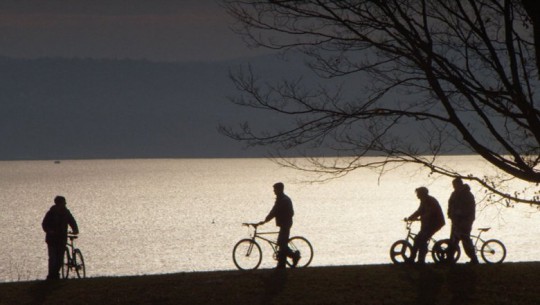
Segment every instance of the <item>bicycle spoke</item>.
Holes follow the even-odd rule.
[[[65,279],[66,279],[69,277],[69,273],[71,264],[71,260],[70,253],[69,249],[66,247],[64,251],[63,259],[62,260],[61,273],[61,277]]]
[[[487,263],[502,263],[506,256],[506,249],[503,243],[498,240],[493,239],[485,242],[482,246],[480,250],[483,260]]]
[[[235,246],[233,250],[233,261],[239,270],[257,269],[260,264],[262,259],[262,252],[258,244],[249,239],[245,239],[238,242]]]
[[[82,253],[79,249],[75,249],[73,255],[73,266],[77,274],[78,278],[85,278],[86,276],[86,272],[85,268],[84,259]]]
[[[437,263],[455,263],[459,259],[460,255],[460,251],[459,247],[455,248],[452,252],[450,239],[444,239],[436,242],[432,250],[432,256],[433,260]]]
[[[404,263],[411,257],[412,251],[412,247],[408,241],[404,240],[399,240],[394,243],[391,247],[390,251],[390,255],[391,259],[394,264],[399,264]]]
[[[288,265],[298,267],[298,268],[307,267],[311,262],[313,258],[313,250],[312,246],[306,238],[298,236],[291,238],[288,243],[288,246],[291,252],[287,262]],[[294,262],[296,258],[297,262],[295,266]]]

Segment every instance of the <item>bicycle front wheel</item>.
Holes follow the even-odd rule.
[[[62,279],[66,279],[69,277],[69,273],[71,264],[71,260],[70,253],[69,249],[66,247],[64,251],[64,252],[61,269],[61,275]]]
[[[405,240],[397,240],[391,247],[390,251],[390,255],[391,259],[394,264],[401,264],[407,262],[410,258],[412,254],[412,248],[411,244],[407,241]]]
[[[300,236],[296,236],[289,239],[288,245],[289,249],[293,252],[293,255],[299,255],[299,259],[296,265],[297,268],[301,268],[306,267],[310,264],[313,258],[314,253],[313,248],[309,241],[305,238]],[[291,266],[293,266],[293,260],[291,257],[287,257],[287,263]]]
[[[254,241],[250,239],[243,239],[236,244],[233,249],[233,259],[234,263],[238,269],[243,270],[253,270],[258,268],[262,260],[262,252],[260,246]]]
[[[79,249],[75,249],[74,253],[73,262],[73,267],[74,267],[77,274],[78,278],[85,278],[86,276],[85,266],[84,259],[82,253]]]
[[[483,259],[486,263],[492,264],[497,263],[502,263],[506,256],[506,249],[504,245],[500,240],[492,239],[485,242],[484,243],[481,248],[481,255]]]

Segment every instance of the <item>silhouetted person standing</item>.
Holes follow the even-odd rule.
[[[288,242],[293,221],[294,212],[292,202],[288,196],[284,194],[284,184],[280,182],[273,185],[274,192],[276,196],[275,204],[263,222],[262,220],[259,224],[264,224],[275,218],[276,224],[280,229],[279,232],[277,242],[279,248],[278,257],[278,263],[277,268],[281,269],[285,268],[287,256],[293,258],[293,267],[295,267],[301,255],[297,252],[293,252],[288,246]]]
[[[67,243],[68,229],[69,224],[74,235],[79,233],[76,221],[69,210],[66,206],[66,199],[62,196],[56,196],[54,200],[55,205],[52,206],[46,214],[42,223],[42,227],[46,234],[46,241],[48,248],[48,274],[47,279],[51,280],[60,278],[59,272],[62,265],[65,248]]]
[[[470,191],[470,187],[459,178],[455,178],[452,182],[454,190],[448,202],[448,216],[451,220],[452,224],[451,233],[450,237],[451,241],[450,253],[449,257],[454,257],[454,250],[458,247],[461,240],[465,252],[471,260],[471,263],[477,264],[478,262],[473,242],[470,235],[475,217],[475,200],[473,195]]]
[[[418,264],[425,264],[425,259],[428,249],[428,242],[431,237],[444,226],[445,222],[443,213],[439,203],[436,199],[428,194],[429,192],[426,187],[420,187],[415,190],[418,198],[420,199],[420,207],[406,219],[410,221],[420,219],[421,223],[421,227],[420,231],[415,238],[410,261],[412,263],[414,262],[418,252]]]

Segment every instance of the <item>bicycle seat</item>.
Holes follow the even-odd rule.
[[[490,230],[490,227],[486,227],[488,228],[478,228],[478,230],[482,232],[486,232]]]

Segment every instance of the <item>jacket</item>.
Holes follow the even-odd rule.
[[[462,188],[453,192],[450,197],[448,203],[448,216],[452,221],[453,225],[458,225],[471,226],[475,219],[475,202],[474,195],[470,192],[470,188],[466,183]]]
[[[421,199],[419,208],[408,219],[415,219],[419,217],[421,222],[421,230],[423,231],[427,230],[429,231],[433,230],[437,231],[445,225],[444,215],[441,208],[439,203],[434,197],[430,196],[426,196],[426,198]]]
[[[73,216],[69,210],[65,206],[53,205],[46,214],[42,222],[42,227],[46,234],[46,242],[50,244],[52,243],[57,244],[64,244],[67,242],[68,228],[68,224],[74,233],[78,235],[78,226]]]
[[[267,222],[274,218],[275,218],[277,227],[291,227],[293,223],[293,219],[294,213],[292,202],[290,198],[284,194],[277,196],[275,203],[272,209],[267,216],[265,220]]]

